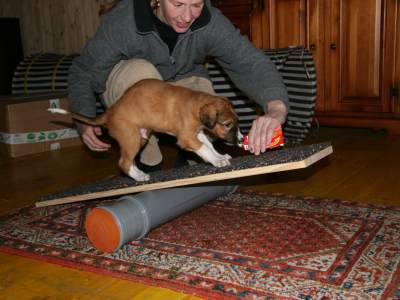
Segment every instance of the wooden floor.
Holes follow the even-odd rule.
[[[293,194],[337,198],[353,201],[400,205],[400,137],[387,137],[384,132],[365,129],[335,128],[314,128],[306,143],[315,143],[321,141],[332,141],[334,153],[329,157],[306,169],[246,178],[238,181],[244,188]],[[198,298],[167,290],[62,267],[25,258],[0,253],[0,300],[11,299],[162,299],[196,299]],[[99,154],[88,151],[82,146],[15,159],[0,158],[0,215],[21,206],[32,205],[40,196],[76,185],[108,177],[119,173],[116,163],[118,159],[118,153],[114,151]],[[163,151],[169,159],[163,167],[170,168],[176,150],[168,143],[163,143]]]

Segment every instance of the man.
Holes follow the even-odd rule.
[[[249,147],[251,152],[257,155],[265,151],[272,138],[274,129],[285,122],[288,104],[288,96],[282,80],[274,65],[260,50],[255,48],[247,38],[241,35],[220,11],[212,7],[209,0],[159,0],[155,1],[141,0],[121,0],[112,11],[103,16],[100,26],[94,38],[89,41],[80,57],[75,60],[70,70],[69,83],[69,98],[72,111],[91,117],[95,116],[95,95],[100,95],[108,107],[118,100],[125,90],[134,83],[145,78],[156,78],[167,81],[173,84],[207,92],[214,93],[203,63],[207,56],[214,57],[227,73],[236,86],[261,105],[266,113],[255,120],[249,133]],[[93,151],[107,151],[110,145],[101,141],[98,137],[102,133],[100,128],[79,124],[79,129],[85,144]],[[157,165],[162,159],[156,140],[153,135],[141,155],[141,162],[147,165]]]

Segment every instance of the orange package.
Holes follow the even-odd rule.
[[[284,140],[282,128],[283,127],[279,126],[274,130],[274,134],[270,143],[267,148],[271,149],[274,148],[285,145],[284,144]],[[248,135],[245,135],[242,142],[242,146],[244,150],[249,150],[248,141]]]

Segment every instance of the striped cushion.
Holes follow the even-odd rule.
[[[14,73],[12,83],[12,94],[19,95],[29,95],[37,93],[67,93],[69,68],[71,67],[73,59],[79,55],[66,55],[47,53],[39,53],[41,54],[30,55],[20,62]],[[96,113],[100,114],[104,112],[104,108],[99,98],[96,104]]]
[[[316,75],[313,57],[309,50],[302,47],[289,47],[291,48],[273,49],[267,49],[263,52],[274,62],[282,76],[288,91],[289,99],[289,109],[286,123],[283,128],[285,139],[287,144],[298,144],[303,142],[309,130],[313,118],[316,98]],[[214,61],[207,64],[208,72],[214,88],[218,95],[226,96],[233,104],[239,118],[239,126],[244,133],[248,132],[251,126],[252,122],[256,117],[258,111],[256,105],[249,98],[236,88],[222,68]]]
[[[40,54],[28,56],[24,60],[20,62],[15,71],[12,82],[12,94],[29,94],[55,92],[65,92],[67,88],[67,80],[69,68],[71,66],[74,55],[63,55],[46,53],[44,54]]]

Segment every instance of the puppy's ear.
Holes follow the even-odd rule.
[[[218,113],[216,108],[214,104],[211,103],[203,105],[200,109],[200,119],[203,125],[210,129],[212,129],[216,124],[218,116]]]

